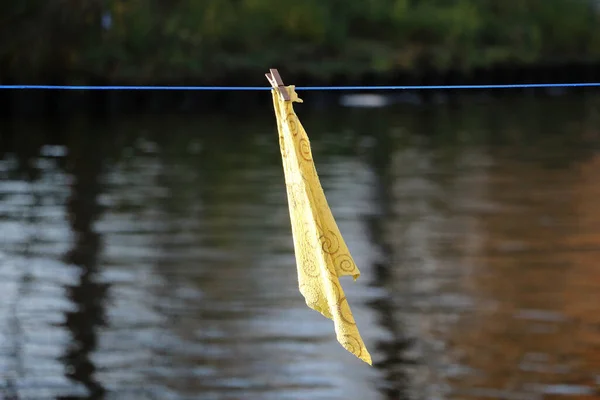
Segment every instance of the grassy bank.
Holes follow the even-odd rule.
[[[464,71],[500,64],[523,65],[575,61],[600,61],[600,13],[590,0],[521,0],[517,2],[501,2],[497,0],[418,1],[406,0],[305,0],[301,1],[269,0],[92,0],[85,2],[72,1],[23,0],[19,2],[3,2],[0,6],[0,75],[28,81],[53,76],[74,81],[85,76],[96,76],[102,79],[135,82],[149,82],[179,80],[213,82],[221,81],[239,72],[260,74],[269,66],[276,66],[290,73],[325,80],[337,75],[358,76],[368,73],[388,73],[395,70],[414,71],[424,68],[442,71],[450,69]]]

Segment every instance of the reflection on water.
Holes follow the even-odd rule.
[[[600,97],[567,97],[551,99],[525,99],[484,103],[473,100],[446,108],[406,107],[390,110],[357,110],[327,113],[299,111],[312,139],[317,166],[334,214],[364,276],[356,282],[344,282],[365,342],[373,355],[374,369],[364,365],[336,344],[332,323],[306,307],[298,291],[285,192],[272,111],[266,108],[259,117],[237,121],[223,116],[140,118],[101,123],[75,119],[61,124],[20,122],[0,126],[0,398],[22,399],[494,399],[600,398],[600,273],[596,263],[600,254],[600,129]]]

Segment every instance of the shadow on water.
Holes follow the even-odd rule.
[[[101,140],[107,140],[106,132],[101,132],[102,137],[93,134],[94,130],[89,124],[75,124],[76,128],[56,119],[41,129],[32,123],[23,135],[19,130],[24,126],[3,125],[3,141],[4,159],[13,161],[14,168],[3,170],[6,182],[25,182],[21,195],[30,199],[22,202],[22,228],[29,231],[21,249],[13,248],[22,262],[16,262],[14,272],[22,275],[15,280],[16,288],[12,310],[13,318],[11,323],[13,356],[20,367],[10,372],[16,372],[15,380],[7,379],[7,396],[12,399],[49,397],[54,385],[49,383],[47,388],[23,385],[28,378],[27,361],[17,361],[27,349],[27,343],[22,343],[29,335],[21,326],[27,325],[22,312],[23,303],[32,301],[31,296],[37,289],[38,273],[44,269],[44,257],[54,258],[35,250],[48,244],[45,237],[47,213],[53,214],[50,205],[54,199],[64,205],[73,236],[72,248],[65,254],[64,263],[76,267],[77,280],[64,285],[66,297],[71,300],[75,308],[66,312],[64,322],[52,321],[49,325],[55,328],[64,326],[71,336],[64,356],[55,358],[63,361],[65,376],[83,385],[87,392],[79,390],[80,395],[56,395],[56,398],[67,399],[85,398],[94,399],[102,398],[104,390],[94,378],[95,367],[89,358],[96,346],[98,326],[103,323],[103,308],[106,301],[106,286],[95,281],[98,265],[100,239],[93,226],[100,212],[97,202],[100,188],[101,167],[104,161]],[[71,181],[67,183],[44,179],[44,173],[49,164],[70,171]],[[54,185],[61,189],[58,194],[44,190],[47,185]],[[65,134],[73,130],[72,134],[66,139],[73,141],[64,146]],[[50,270],[41,272],[52,274],[52,265],[45,265]],[[42,264],[41,270],[30,265]],[[10,198],[10,191],[1,193]],[[65,148],[70,149],[65,157]],[[67,199],[62,197],[69,191]],[[9,240],[10,232],[4,237]]]
[[[359,362],[336,343],[331,322],[306,307],[298,291],[283,175],[271,107],[258,117],[186,116],[141,117],[105,122],[78,120],[42,122],[14,121],[0,125],[0,395],[10,399],[299,399],[492,399],[599,398],[600,290],[596,262],[600,247],[600,215],[597,211],[600,131],[600,99],[596,96],[568,96],[553,98],[488,99],[476,96],[451,105],[395,106],[385,109],[297,110],[311,138],[316,165],[332,209],[363,276],[355,283],[342,281],[365,341],[374,358],[374,369]]]
[[[393,144],[385,126],[371,121],[363,126],[356,127],[359,132],[371,133],[371,139],[366,142],[365,156],[373,171],[373,185],[372,192],[374,207],[373,213],[365,216],[365,228],[378,255],[372,265],[374,278],[371,284],[375,287],[383,289],[384,293],[392,289],[388,285],[393,262],[394,254],[386,234],[386,221],[392,216],[391,199],[391,177],[390,170],[392,158]],[[377,342],[377,349],[383,358],[374,366],[382,371],[382,383],[380,389],[387,399],[409,399],[406,389],[408,378],[401,367],[411,362],[405,356],[407,349],[411,346],[411,341],[404,333],[400,322],[396,316],[394,310],[393,297],[387,293],[372,301],[371,305],[378,316],[377,321],[388,333],[388,338]]]
[[[71,177],[69,197],[65,200],[69,224],[73,234],[72,247],[64,256],[64,263],[78,267],[78,281],[66,286],[66,295],[72,301],[76,308],[66,313],[65,327],[71,334],[72,339],[63,357],[67,377],[84,385],[89,393],[85,398],[97,400],[104,397],[105,390],[95,376],[96,367],[91,359],[91,355],[97,347],[99,327],[105,324],[104,308],[106,307],[108,285],[98,282],[98,271],[100,267],[99,256],[101,252],[101,235],[96,231],[94,226],[101,214],[102,208],[98,201],[102,191],[103,164],[106,160],[103,153],[106,143],[110,143],[112,134],[109,127],[96,121],[94,125],[84,124],[73,131],[81,133],[71,135],[67,145],[68,153],[65,159],[65,168]],[[61,395],[61,399],[74,399],[79,397]]]

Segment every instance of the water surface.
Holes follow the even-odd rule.
[[[295,106],[312,140],[314,156],[329,203],[363,276],[357,282],[343,281],[363,338],[373,356],[374,368],[362,363],[336,344],[332,323],[307,307],[298,291],[289,219],[274,120],[271,108],[244,115],[128,117],[104,122],[75,117],[65,121],[13,121],[0,124],[0,396],[9,399],[373,399],[519,399],[600,398],[600,151],[600,97],[579,95],[551,98],[467,99],[451,106],[397,105],[383,109],[311,111]]]

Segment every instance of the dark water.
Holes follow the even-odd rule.
[[[336,343],[331,322],[306,307],[298,291],[289,220],[273,112],[269,107],[249,115],[133,117],[115,121],[14,121],[1,124],[0,165],[0,398],[10,399],[374,399],[600,399],[600,96],[548,98],[470,99],[453,106],[396,106],[385,109],[352,109],[318,112],[296,107],[311,137],[317,167],[333,212],[363,274],[356,283],[344,282],[359,328],[374,359],[374,368],[360,362]]]

